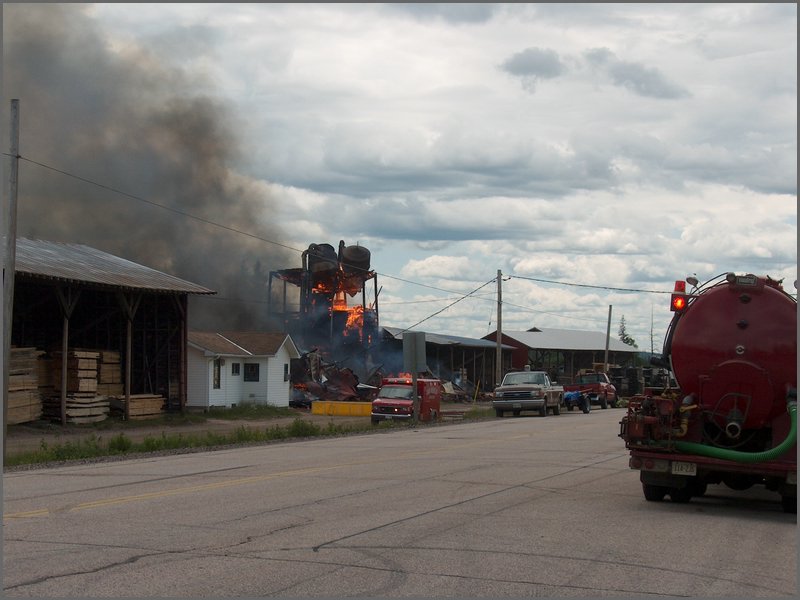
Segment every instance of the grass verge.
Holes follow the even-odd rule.
[[[163,430],[160,435],[146,436],[140,441],[134,441],[123,432],[104,437],[102,434],[113,426],[121,426],[133,430],[143,426],[164,425],[168,430],[170,426],[191,423],[203,423],[210,419],[252,420],[276,417],[296,416],[297,410],[278,407],[245,405],[232,408],[214,408],[202,413],[165,414],[157,418],[144,421],[121,421],[117,418],[91,425],[73,426],[75,430],[92,428],[92,433],[83,439],[62,443],[49,444],[43,440],[37,450],[8,454],[3,466],[12,467],[98,458],[108,456],[120,456],[183,449],[207,449],[238,444],[259,443],[296,438],[343,435],[348,433],[375,432],[406,428],[410,424],[394,421],[384,421],[378,424],[329,423],[325,426],[320,426],[300,417],[296,417],[291,424],[284,426],[251,427],[243,425],[228,433],[216,433],[209,431],[198,433],[171,433]],[[492,407],[472,407],[464,412],[463,419],[481,419],[495,417]],[[44,431],[56,425],[43,425]]]
[[[162,431],[161,436],[146,436],[141,442],[135,442],[123,433],[119,433],[105,440],[100,436],[93,434],[82,440],[60,444],[47,444],[43,439],[38,450],[12,454],[5,458],[5,466],[15,466],[96,458],[106,456],[117,456],[141,453],[150,453],[169,450],[220,447],[234,444],[268,442],[268,441],[323,436],[333,436],[371,430],[371,425],[329,423],[322,427],[298,417],[290,425],[284,426],[277,425],[264,428],[241,426],[229,433],[215,433],[208,431],[196,434],[177,433],[172,435]]]
[[[480,419],[491,418],[495,416],[494,408],[490,407],[475,407],[471,408],[465,412],[463,418],[466,419],[473,419],[475,420]]]

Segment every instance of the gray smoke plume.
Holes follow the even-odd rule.
[[[190,326],[205,329],[263,329],[271,326],[267,318],[267,286],[270,270],[299,266],[299,254],[263,240],[280,241],[280,233],[269,228],[272,202],[256,181],[235,171],[238,149],[236,116],[228,113],[222,101],[201,91],[209,85],[197,75],[170,65],[143,47],[114,48],[89,16],[90,6],[75,4],[33,4],[6,4],[3,9],[4,49],[4,107],[14,98],[20,100],[20,150],[21,156],[173,209],[168,211],[23,160],[19,163],[18,237],[84,244],[213,289],[219,297],[190,297]],[[229,228],[224,229],[175,213],[181,211]],[[229,230],[248,232],[250,237]]]

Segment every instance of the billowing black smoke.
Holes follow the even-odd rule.
[[[5,4],[3,11],[4,32],[3,97],[5,116],[12,98],[20,99],[20,152],[22,156],[167,207],[170,211],[61,174],[22,159],[19,165],[18,236],[88,245],[216,290],[219,297],[190,298],[190,325],[195,328],[260,329],[272,327],[267,318],[267,284],[270,270],[299,264],[299,255],[265,240],[280,242],[280,233],[270,228],[272,202],[258,182],[236,172],[238,123],[221,100],[202,92],[208,83],[165,62],[169,57],[155,56],[144,47],[113,47],[89,16],[91,8],[81,4]],[[228,228],[221,228],[177,213],[187,213]]]

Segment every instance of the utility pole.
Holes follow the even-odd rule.
[[[608,315],[607,330],[605,349],[604,362],[604,369],[607,374],[609,370],[608,358],[610,339],[611,318],[612,312],[612,305],[609,305]]]
[[[500,268],[497,271],[497,311],[496,354],[496,364],[495,387],[500,385],[502,380],[502,274]]]
[[[2,389],[3,413],[3,461],[5,465],[8,416],[8,398],[10,359],[10,349],[13,307],[16,246],[17,198],[18,163],[19,151],[19,99],[11,99],[10,154],[9,191],[7,206],[1,207],[7,209],[6,222],[3,228],[5,243],[3,262],[3,303],[2,310],[3,314]]]

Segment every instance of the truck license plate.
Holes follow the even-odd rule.
[[[679,475],[696,476],[697,472],[697,465],[693,463],[677,461],[673,461],[671,464],[671,473],[674,474]]]
[[[513,406],[514,409],[519,409],[521,408],[521,404],[519,403],[514,403]]]

